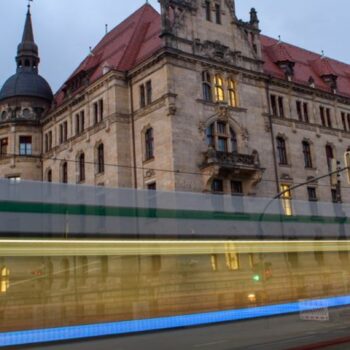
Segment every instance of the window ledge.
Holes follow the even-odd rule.
[[[279,163],[279,166],[282,167],[288,168],[292,168],[292,165],[290,164],[285,164]]]
[[[143,160],[143,164],[147,164],[153,162],[155,159],[155,157],[154,157],[147,159]]]

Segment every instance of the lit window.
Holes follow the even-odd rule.
[[[10,286],[10,270],[6,267],[2,267],[0,271],[0,293],[6,293]]]
[[[145,135],[145,160],[149,160],[154,158],[154,141],[153,132],[153,128],[150,128],[146,130]]]
[[[203,97],[205,101],[212,102],[212,92],[211,77],[210,73],[206,71],[205,70],[202,74],[202,81],[203,93]]]
[[[215,98],[216,102],[222,102],[226,99],[225,98],[223,86],[223,80],[221,76],[217,74],[216,74],[214,79],[215,87]]]
[[[226,244],[225,247],[226,254],[225,252],[226,264],[227,268],[232,271],[235,271],[239,269],[239,259],[238,254],[234,251],[234,247],[230,244]]]
[[[212,270],[216,272],[217,270],[218,272],[218,256],[216,254],[212,254],[211,257],[211,264]]]
[[[292,197],[290,189],[290,186],[285,184],[282,184],[280,187],[280,192],[283,193],[282,197],[282,203],[284,211],[284,214],[287,216],[291,216],[293,215],[292,206]]]
[[[19,146],[19,154],[22,155],[32,155],[32,137],[30,136],[20,136],[19,141],[20,145]]]
[[[237,105],[236,87],[236,84],[234,80],[230,79],[228,81],[228,87],[229,101],[229,105],[232,107],[236,107]]]

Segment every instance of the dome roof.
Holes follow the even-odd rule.
[[[49,85],[45,79],[39,75],[34,72],[30,71],[19,71],[14,75],[7,80],[0,91],[0,101],[4,100],[9,98],[22,96],[25,97],[34,97],[41,98],[47,100],[51,102],[53,98],[53,94],[51,89]]]

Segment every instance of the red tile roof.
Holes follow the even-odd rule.
[[[80,75],[84,73],[88,74],[90,84],[99,79],[103,74],[103,68],[106,67],[120,71],[127,71],[135,67],[135,66],[148,58],[163,46],[160,37],[161,19],[159,14],[150,4],[145,4],[125,20],[108,33],[84,60],[68,79],[66,84],[70,82]],[[62,104],[64,97],[63,86],[55,96],[56,105]]]
[[[300,84],[309,85],[309,80],[311,77],[314,81],[316,88],[329,92],[331,91],[330,87],[322,78],[322,76],[333,75],[337,76],[337,93],[343,96],[350,97],[350,65],[338,61],[304,49],[295,46],[290,44],[279,41],[263,35],[261,35],[261,39],[263,51],[264,69],[265,73],[272,75],[274,77],[284,79],[284,73],[276,63],[278,60],[279,56],[276,57],[276,52],[278,53],[283,52],[284,57],[288,57],[291,61],[295,63],[293,81]]]
[[[163,46],[160,38],[161,22],[160,14],[149,4],[145,4],[106,35],[101,41],[84,60],[67,81],[69,82],[76,77],[88,74],[90,84],[102,76],[104,67],[122,71],[128,71],[151,56]],[[310,77],[314,81],[315,87],[330,92],[330,86],[322,79],[322,75],[337,75],[337,89],[339,94],[350,97],[350,66],[332,59],[327,58],[320,55],[266,36],[261,35],[262,48],[265,73],[277,78],[285,79],[284,73],[276,62],[290,61],[295,63],[293,81],[300,84],[309,85]],[[63,102],[63,87],[56,94],[55,100],[57,105]]]

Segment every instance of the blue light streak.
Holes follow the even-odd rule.
[[[217,323],[228,322],[290,314],[308,311],[326,307],[330,308],[348,305],[350,305],[350,295],[346,296],[319,299],[275,305],[233,310],[204,313],[148,319],[117,322],[75,326],[12,332],[0,333],[0,347],[7,346],[24,345],[72,340],[77,340],[86,338],[128,334],[151,331],[157,331],[161,330],[213,324]]]

